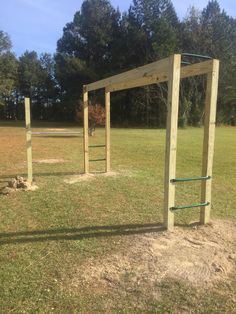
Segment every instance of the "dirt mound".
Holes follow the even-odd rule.
[[[138,286],[143,286],[154,292],[156,283],[170,279],[182,280],[192,285],[206,287],[211,286],[218,282],[227,281],[236,269],[236,221],[214,221],[211,225],[192,227],[175,227],[174,232],[160,232],[141,235],[135,235],[129,236],[126,247],[119,253],[98,260],[92,259],[88,260],[83,267],[75,271],[75,275],[71,284],[73,288],[83,285],[87,286],[91,289],[102,289],[114,288],[118,286],[122,289],[134,289]]]
[[[51,164],[59,163],[63,163],[66,161],[62,158],[58,159],[52,158],[48,159],[39,159],[35,160],[34,158],[33,163],[37,163],[44,164],[44,163]]]
[[[34,184],[29,183],[27,180],[20,176],[16,176],[16,177],[12,179],[9,181],[7,186],[2,188],[0,192],[1,194],[6,195],[16,191],[34,191],[39,188],[38,187],[38,186],[33,183]]]

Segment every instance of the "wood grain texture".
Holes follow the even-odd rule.
[[[165,168],[164,191],[164,225],[168,230],[172,230],[174,226],[174,213],[169,209],[175,206],[175,183],[171,182],[171,179],[175,178],[176,168],[176,160],[177,138],[178,119],[179,97],[180,77],[181,59],[181,55],[175,55],[170,57],[169,64],[169,73],[168,90],[167,113],[166,140],[165,161]]]
[[[212,176],[213,160],[214,151],[215,131],[216,110],[217,102],[218,85],[219,69],[219,60],[213,60],[212,69],[207,76],[207,85],[205,107],[204,130],[203,148],[202,165],[202,176]],[[201,201],[210,203],[209,205],[201,208],[200,217],[200,222],[203,224],[210,222],[211,201],[212,179],[206,181],[202,181],[201,186]]]
[[[33,180],[33,176],[32,157],[32,142],[31,127],[31,123],[30,104],[30,100],[29,98],[25,98],[25,114],[26,132],[26,138],[27,156],[27,164],[28,182],[31,184]]]

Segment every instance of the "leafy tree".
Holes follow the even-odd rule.
[[[10,39],[8,35],[4,32],[0,30],[0,56],[2,53],[9,52],[12,47],[12,44]]]
[[[9,118],[17,118],[14,111],[15,103],[15,97],[16,91],[15,91],[17,84],[17,73],[18,63],[16,58],[14,54],[10,52],[11,47],[11,43],[10,39],[8,35],[2,31],[0,31],[0,116],[3,117],[5,116]]]

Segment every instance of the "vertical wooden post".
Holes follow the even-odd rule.
[[[172,230],[174,226],[174,214],[169,208],[174,207],[175,203],[175,184],[170,181],[171,179],[175,178],[176,170],[176,156],[177,140],[178,118],[179,96],[180,77],[181,59],[181,55],[177,54],[170,57],[169,62],[168,87],[167,113],[166,138],[165,163],[164,195],[164,225],[168,230]]]
[[[105,132],[106,142],[106,172],[109,172],[110,170],[110,92],[105,89],[105,102],[106,120]]]
[[[203,148],[202,165],[202,176],[212,176],[213,157],[214,151],[215,129],[216,112],[217,98],[218,87],[219,67],[219,60],[213,60],[212,71],[207,74],[207,85],[205,107],[204,130]],[[210,219],[211,201],[211,195],[212,179],[208,180],[203,180],[201,184],[201,201],[204,203],[209,201],[210,204],[201,208],[200,217],[200,223],[204,224],[208,223]]]
[[[86,89],[86,86],[83,86],[83,104],[84,122],[84,159],[84,171],[85,173],[89,173],[89,159],[88,142],[88,93]]]
[[[27,163],[28,181],[31,185],[33,180],[32,159],[32,149],[31,130],[31,125],[30,106],[30,100],[29,98],[25,98],[25,114],[26,132],[26,138],[27,156]]]

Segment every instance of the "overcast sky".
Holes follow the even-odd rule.
[[[3,30],[9,34],[13,44],[13,51],[19,56],[26,50],[34,50],[39,53],[46,52],[54,53],[56,48],[56,43],[62,34],[62,30],[66,23],[72,21],[75,12],[80,10],[82,0],[2,0],[0,14],[0,30]],[[209,0],[172,0],[172,1],[180,19],[184,17],[190,5],[194,5],[200,9],[204,8],[207,4]],[[231,16],[236,17],[236,0],[218,0],[222,8]],[[132,0],[112,0],[111,2],[114,7],[119,7],[121,12],[127,10]]]

